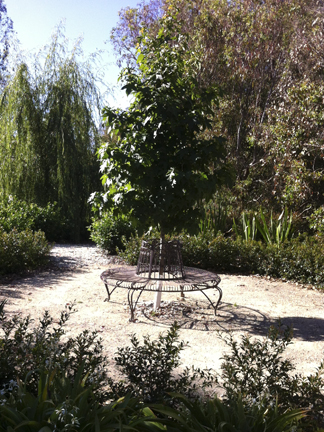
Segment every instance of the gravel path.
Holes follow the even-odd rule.
[[[22,313],[24,315],[30,314],[36,323],[45,310],[49,310],[53,317],[59,316],[65,305],[76,300],[76,313],[72,315],[68,323],[67,334],[75,336],[84,330],[97,330],[102,338],[105,351],[109,358],[113,358],[118,347],[129,345],[131,335],[135,333],[139,337],[149,334],[154,340],[161,331],[165,332],[175,319],[181,324],[180,339],[189,342],[189,347],[182,353],[183,366],[220,369],[221,358],[226,350],[226,345],[220,337],[220,333],[227,334],[230,330],[237,339],[244,333],[254,337],[265,336],[268,328],[280,318],[284,325],[292,325],[294,332],[294,343],[287,348],[287,355],[295,364],[298,371],[306,374],[313,373],[324,357],[324,296],[322,292],[276,280],[270,280],[254,276],[220,275],[223,297],[216,319],[200,293],[189,293],[183,302],[176,294],[163,293],[161,311],[155,315],[150,312],[154,293],[143,293],[138,309],[137,322],[130,324],[126,291],[121,289],[114,291],[110,302],[105,302],[107,295],[99,275],[108,267],[118,264],[118,258],[103,256],[99,249],[92,245],[55,245],[51,252],[50,266],[45,270],[25,277],[13,278],[8,282],[0,284],[0,300],[6,298],[8,302],[6,309],[8,314]]]
[[[62,270],[68,270],[72,271],[78,268],[84,268],[91,267],[95,265],[107,265],[113,262],[119,260],[114,257],[105,256],[100,249],[94,245],[90,244],[80,245],[56,244],[52,249],[50,255],[50,261],[52,266],[58,268]]]

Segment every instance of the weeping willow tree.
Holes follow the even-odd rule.
[[[71,227],[71,239],[79,241],[81,232],[89,217],[88,197],[98,186],[98,167],[95,154],[99,144],[99,133],[96,113],[100,113],[100,96],[97,86],[97,80],[93,70],[93,63],[89,61],[81,62],[79,58],[81,53],[78,43],[70,53],[66,48],[66,40],[62,40],[62,33],[58,30],[46,51],[36,58],[32,68],[23,63],[18,66],[15,74],[9,82],[1,96],[0,109],[0,194],[4,196],[11,194],[27,201],[43,205],[54,201],[58,203],[64,217]]]

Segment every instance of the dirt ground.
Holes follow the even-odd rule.
[[[136,322],[129,322],[129,314],[126,290],[118,289],[113,293],[109,302],[105,301],[107,294],[103,283],[100,279],[100,274],[110,266],[116,265],[94,253],[94,248],[87,246],[82,247],[57,246],[51,251],[56,263],[46,270],[23,278],[15,277],[0,284],[0,299],[7,299],[6,311],[8,315],[16,314],[29,315],[37,321],[47,309],[53,317],[58,317],[65,306],[75,301],[77,310],[68,321],[66,329],[68,335],[76,335],[85,329],[97,330],[102,338],[105,351],[111,360],[118,347],[129,345],[131,335],[135,333],[140,338],[148,334],[153,340],[161,332],[165,332],[175,320],[181,325],[180,339],[190,343],[182,353],[182,365],[219,370],[222,356],[228,349],[222,337],[231,331],[238,339],[243,333],[258,337],[266,335],[270,325],[281,319],[282,324],[292,326],[294,334],[293,344],[288,347],[285,355],[292,360],[298,371],[306,375],[314,372],[324,358],[324,294],[314,288],[253,276],[220,275],[223,298],[216,317],[202,293],[187,293],[184,300],[176,294],[163,292],[161,308],[157,313],[152,312],[154,293],[143,293],[136,312]],[[216,294],[210,292],[211,298],[215,299]]]

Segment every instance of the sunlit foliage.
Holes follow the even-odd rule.
[[[96,116],[100,109],[100,99],[91,62],[79,60],[80,46],[76,45],[72,51],[68,51],[66,41],[59,29],[49,46],[36,58],[32,67],[24,63],[18,65],[15,74],[10,80],[1,96],[0,111],[0,192],[2,196],[14,195],[28,202],[34,202],[40,205],[45,205],[49,202],[57,202],[62,212],[62,216],[69,221],[71,228],[71,239],[78,241],[80,237],[80,232],[88,216],[87,199],[99,181],[98,168],[95,154],[99,141],[98,123]]]

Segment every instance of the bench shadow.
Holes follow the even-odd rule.
[[[272,325],[278,325],[279,318],[283,328],[288,327],[292,327],[294,339],[309,341],[313,342],[324,340],[324,319],[294,316],[273,318],[268,316],[261,311],[256,309],[240,305],[222,302],[217,311],[216,317],[212,308],[210,308],[207,302],[193,303],[187,303],[175,302],[162,302],[160,311],[153,312],[153,305],[138,305],[137,320],[143,323],[148,321],[156,325],[169,327],[176,320],[181,328],[199,331],[212,331],[219,332],[246,333],[257,336],[267,336],[269,329]]]

